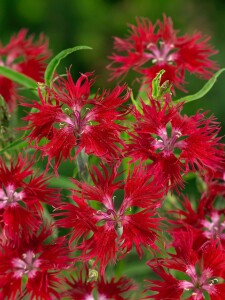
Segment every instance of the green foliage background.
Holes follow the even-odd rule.
[[[181,34],[199,31],[212,37],[211,42],[219,52],[214,58],[218,62],[221,67],[225,67],[225,44],[224,40],[225,16],[225,0],[202,0],[198,1],[192,0],[139,0],[84,0],[80,1],[76,0],[0,0],[0,39],[3,44],[8,42],[10,36],[22,28],[28,28],[30,33],[34,33],[38,34],[42,31],[49,39],[49,44],[54,55],[64,49],[79,45],[86,45],[92,47],[94,51],[81,51],[70,56],[64,61],[65,65],[61,67],[62,74],[72,63],[72,71],[75,76],[78,72],[94,71],[98,77],[96,87],[110,87],[116,83],[105,80],[110,76],[105,67],[109,62],[107,58],[112,52],[113,41],[112,36],[126,37],[127,31],[126,24],[135,23],[135,17],[149,17],[154,23],[158,18],[162,18],[163,13],[172,17],[174,23],[174,27],[179,30]],[[224,111],[224,76],[223,74],[213,89],[204,99],[200,100],[202,107],[212,110],[222,123],[225,126]],[[190,76],[188,88],[190,93],[194,93],[203,85],[203,81]],[[190,105],[185,109],[189,112],[194,112],[200,103],[197,102]]]

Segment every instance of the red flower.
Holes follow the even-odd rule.
[[[162,280],[151,280],[149,286],[149,290],[158,293],[153,295],[145,297],[144,299],[149,299],[160,300],[164,299],[171,300],[180,300],[180,296],[182,295],[182,291],[179,287],[179,281],[175,278],[169,273],[166,272],[163,267],[156,263],[150,261],[148,264],[152,269]],[[147,293],[148,289],[147,287],[146,291]]]
[[[42,221],[42,214],[43,210],[41,202],[54,206],[58,203],[59,196],[57,195],[56,190],[47,187],[47,182],[48,178],[45,178],[43,174],[39,175],[34,173],[32,169],[33,163],[31,159],[28,163],[28,158],[23,158],[20,155],[16,163],[11,162],[10,167],[7,167],[4,161],[0,158],[0,220],[5,236],[16,243],[21,241],[21,235],[25,239],[39,228],[40,224]]]
[[[170,254],[171,258],[161,259],[157,261],[149,262],[149,266],[165,281],[163,282],[156,280],[149,281],[152,283],[152,290],[158,292],[153,299],[163,299],[159,296],[166,295],[170,295],[171,299],[180,299],[180,295],[186,296],[189,295],[188,299],[197,300],[201,300],[205,299],[205,293],[212,299],[223,299],[225,295],[225,284],[220,281],[225,279],[225,274],[224,270],[225,266],[225,254],[222,248],[215,240],[211,240],[207,243],[197,250],[193,250],[193,239],[191,231],[178,231],[173,234],[174,240],[173,245],[177,254]],[[176,272],[173,276],[165,272],[164,267],[170,270],[177,270],[184,273],[182,281],[176,277]],[[171,287],[174,287],[174,298],[172,291]],[[167,280],[171,283],[169,286]]]
[[[76,272],[76,276],[71,276],[64,279],[65,284],[63,285],[66,286],[66,291],[62,292],[62,297],[66,297],[68,299],[74,299],[79,300],[88,299],[92,300],[92,294],[94,287],[94,281],[91,282],[88,277],[88,271],[85,267],[84,270],[79,271],[81,272]]]
[[[99,282],[98,280],[97,287],[99,300],[109,299],[118,300],[127,300],[131,297],[127,297],[123,295],[123,294],[131,291],[135,289],[136,289],[135,285],[128,279],[124,277],[120,277],[117,281],[114,277],[110,281],[106,281],[103,277],[100,277]]]
[[[82,252],[79,258],[87,261],[95,258],[95,263],[100,262],[100,272],[103,273],[106,266],[111,262],[115,263],[116,259],[129,252],[134,244],[139,255],[143,254],[142,247],[147,247],[156,248],[154,243],[157,236],[156,231],[159,225],[159,218],[157,218],[156,208],[162,205],[160,199],[163,195],[163,190],[161,185],[156,186],[151,174],[141,167],[135,169],[124,182],[120,181],[115,167],[111,174],[103,165],[102,173],[95,167],[92,178],[95,185],[92,186],[86,183],[74,182],[81,188],[77,192],[80,196],[74,194],[72,199],[75,205],[67,203],[60,207],[61,212],[56,215],[64,218],[57,220],[58,227],[72,228],[70,243],[74,241],[78,244],[77,248],[81,250]],[[114,194],[122,189],[124,194],[123,200]],[[91,202],[98,203],[96,209],[92,208]]]
[[[90,88],[94,79],[89,80],[91,73],[82,74],[75,84],[73,81],[71,75],[67,71],[68,81],[62,78],[59,81],[59,85],[54,85],[53,89],[49,89],[44,92],[48,94],[44,97],[39,88],[39,95],[41,100],[41,104],[35,102],[32,104],[23,104],[26,106],[34,107],[39,111],[35,113],[29,113],[25,120],[30,122],[27,128],[32,130],[29,136],[30,142],[34,140],[38,143],[44,136],[48,142],[43,146],[35,146],[41,150],[43,156],[48,156],[49,163],[55,157],[54,169],[57,170],[62,159],[72,158],[71,152],[75,147],[77,155],[83,148],[87,154],[93,154],[106,160],[117,159],[120,155],[120,150],[119,146],[122,142],[120,138],[120,132],[125,129],[115,122],[123,120],[123,112],[117,110],[122,104],[128,100],[129,96],[128,92],[123,96],[120,95],[127,89],[125,85],[115,87],[112,92],[104,91],[101,96],[97,94],[93,99],[90,99]]]
[[[225,250],[225,212],[224,208],[217,208],[217,200],[220,199],[221,205],[224,200],[224,182],[220,182],[220,181],[213,178],[213,179],[202,182],[206,190],[202,193],[200,200],[199,198],[193,206],[190,200],[185,197],[179,200],[179,205],[180,203],[183,209],[178,209],[168,212],[168,215],[173,219],[169,221],[178,228],[185,230],[187,226],[191,228],[193,232],[194,238],[194,247],[199,248],[203,244],[209,240],[214,239],[218,239]]]
[[[0,254],[0,275],[1,279],[0,286],[0,299],[10,299],[15,300],[22,296],[29,295],[29,299],[37,299],[50,300],[53,295],[58,299],[60,299],[56,288],[60,281],[58,276],[59,272],[68,267],[68,263],[70,260],[68,257],[68,249],[65,248],[63,238],[59,238],[50,242],[49,241],[52,233],[50,229],[45,228],[39,233],[35,233],[17,247],[13,247],[12,243],[7,242],[0,245],[1,249]]]
[[[143,114],[135,110],[135,115],[136,121],[133,126],[133,132],[130,133],[131,139],[126,151],[127,155],[132,156],[133,160],[140,159],[143,161],[152,160],[150,166],[154,171],[159,182],[164,182],[171,187],[182,186],[183,182],[182,175],[191,171],[195,172],[198,171],[202,173],[207,172],[214,172],[222,167],[224,153],[220,146],[220,138],[216,136],[220,129],[218,124],[215,120],[213,116],[206,118],[205,113],[198,112],[192,116],[181,115],[182,104],[174,105],[171,100],[163,104],[150,98],[150,105],[142,103]]]
[[[73,276],[71,276],[71,279],[66,278],[65,281],[69,288],[61,295],[71,299],[81,300],[85,299],[90,300],[94,300],[93,291],[97,291],[98,295],[98,300],[112,299],[113,300],[121,300],[130,299],[123,295],[129,292],[136,288],[134,284],[128,278],[122,277],[117,280],[113,278],[109,281],[105,280],[101,275],[96,281],[90,281],[90,277],[88,275],[88,270],[84,269],[77,274],[76,278]]]
[[[0,65],[2,65],[10,68],[30,77],[36,81],[43,82],[43,74],[45,69],[46,63],[45,61],[49,58],[50,54],[48,48],[48,44],[44,36],[45,35],[41,35],[38,41],[34,43],[33,40],[33,35],[26,39],[27,30],[23,29],[17,35],[12,37],[8,45],[4,47],[0,45]],[[16,89],[17,85],[10,80],[0,75],[0,93],[3,97],[8,105],[11,112],[15,106],[17,95]]]
[[[181,36],[177,36],[177,32],[173,27],[172,19],[163,16],[163,22],[157,21],[154,26],[148,19],[137,19],[137,26],[129,25],[130,33],[128,37],[124,39],[116,37],[114,41],[114,47],[116,51],[110,58],[113,62],[107,68],[112,71],[112,78],[121,76],[132,69],[142,74],[147,82],[151,82],[158,72],[163,69],[166,71],[162,78],[162,84],[166,79],[173,83],[175,87],[184,90],[183,86],[185,82],[185,71],[198,75],[204,78],[208,78],[216,68],[215,64],[209,57],[217,53],[208,43],[209,37],[204,37],[199,32],[191,36],[187,35]]]

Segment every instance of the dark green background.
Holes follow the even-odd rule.
[[[127,31],[127,23],[135,23],[135,18],[140,16],[150,18],[153,22],[162,17],[163,13],[172,17],[175,29],[179,29],[181,34],[192,33],[197,30],[212,37],[211,42],[219,52],[214,58],[221,67],[225,67],[225,0],[203,0],[199,1],[193,0],[139,0],[79,0],[0,0],[0,38],[3,44],[7,43],[11,34],[17,32],[22,28],[28,28],[30,33],[37,33],[44,32],[49,39],[49,44],[54,55],[63,49],[78,45],[87,45],[93,47],[92,51],[84,51],[70,55],[59,68],[61,72],[65,72],[65,67],[69,67],[72,63],[72,71],[75,76],[80,72],[95,71],[98,78],[96,83],[96,87],[112,87],[116,83],[107,81],[109,74],[105,67],[110,61],[106,58],[111,55],[113,42],[112,36],[126,37]],[[187,105],[185,109],[188,113],[192,113],[200,106],[212,110],[221,122],[225,125],[224,114],[224,100],[225,96],[224,89],[225,75],[222,75],[210,93],[201,100]],[[204,82],[190,75],[188,88],[191,93],[196,92],[202,86]]]

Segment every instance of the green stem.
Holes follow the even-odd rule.
[[[225,68],[222,68],[213,75],[210,80],[206,82],[206,83],[202,88],[201,90],[196,93],[192,95],[189,95],[175,100],[173,101],[177,103],[181,102],[185,102],[186,103],[194,101],[200,99],[208,93],[215,83],[217,79],[225,70]]]

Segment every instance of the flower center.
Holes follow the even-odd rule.
[[[114,227],[118,235],[121,236],[122,234],[123,229],[121,221],[121,217],[115,210],[111,209],[107,209],[107,211],[98,210],[97,213],[96,213],[99,219],[99,221],[103,221],[107,223],[110,227],[110,225]]]
[[[181,132],[177,129],[172,129],[171,133],[169,134],[166,129],[167,128],[161,128],[158,132],[158,134],[156,138],[155,139],[153,144],[156,150],[164,152],[165,157],[166,156],[170,154],[174,151],[175,148],[179,148],[181,149],[184,147],[185,143],[185,141],[181,140],[181,136],[182,136]]]
[[[20,278],[24,275],[26,275],[30,278],[36,277],[35,276],[36,274],[40,265],[41,265],[41,260],[37,258],[35,254],[31,251],[30,250],[28,251],[22,255],[22,258],[15,258],[12,260],[12,264],[14,269],[14,277],[19,278]]]
[[[101,217],[99,218],[104,221],[110,221],[117,224],[118,223],[119,223],[120,216],[117,214],[115,210],[111,209],[107,209],[107,211],[103,211],[99,210],[97,211],[97,215]]]
[[[214,293],[215,292],[215,288],[214,283],[216,283],[219,281],[215,278],[212,278],[213,271],[208,268],[202,271],[203,272],[199,275],[198,275],[194,266],[188,266],[186,270],[186,274],[190,277],[190,281],[188,281],[184,280],[180,282],[179,286],[185,290],[191,291],[194,298],[192,299],[198,300],[202,299],[203,295],[204,296],[203,292],[206,291],[210,295]]]
[[[74,132],[74,136],[79,139],[80,136],[83,132],[86,125],[92,125],[92,123],[89,119],[89,118],[91,115],[89,112],[90,109],[88,108],[81,109],[81,112],[79,109],[75,109],[72,111],[67,108],[66,107],[64,111],[66,114],[65,118],[62,119],[61,123],[59,123],[59,127],[62,128],[66,127],[66,126],[70,127],[73,131]]]
[[[98,294],[98,300],[107,300],[110,298],[106,298],[108,297],[103,294]],[[89,295],[85,296],[84,300],[94,300],[95,299],[92,295]]]
[[[173,63],[176,58],[176,54],[174,51],[174,45],[172,44],[166,43],[162,41],[160,41],[158,46],[154,43],[149,43],[147,46],[148,53],[145,53],[145,56],[149,59],[151,59],[153,64],[168,63]]]
[[[16,191],[13,185],[9,184],[5,189],[0,189],[0,209],[2,209],[8,206],[15,206],[19,203],[17,202],[23,200],[24,194],[23,192],[16,192]]]
[[[204,220],[201,222],[204,227],[205,230],[203,234],[204,234],[205,237],[209,239],[218,237],[221,239],[225,239],[225,221],[223,220],[222,222],[221,217],[217,212],[213,212],[210,218],[210,220]]]
[[[82,129],[82,126],[83,124],[81,116],[79,110],[78,112],[77,110],[73,112],[70,117],[71,117],[72,125],[73,123],[73,128],[75,136],[79,136],[82,132],[81,133]]]

